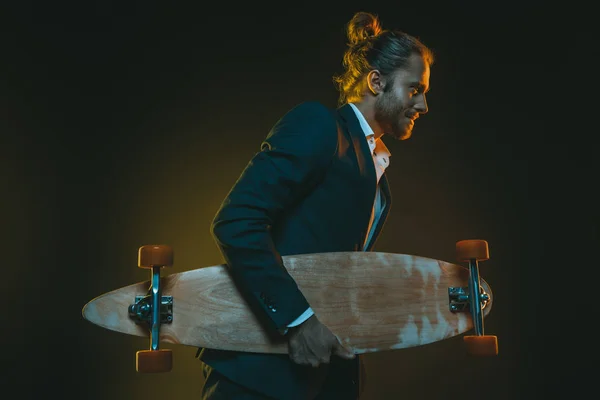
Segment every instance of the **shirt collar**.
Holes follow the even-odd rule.
[[[374,136],[374,132],[363,115],[354,103],[348,103],[351,107],[356,115],[360,125],[366,138],[369,138],[370,136]],[[378,153],[382,152],[388,156],[391,156],[389,150],[385,145],[381,138],[375,140],[376,144],[370,146],[372,153],[375,149],[375,146],[378,148]]]
[[[357,117],[359,121],[359,123],[366,137],[373,135],[374,135],[374,133],[372,129],[369,125],[362,113],[360,111],[355,104],[351,103],[349,103]]]

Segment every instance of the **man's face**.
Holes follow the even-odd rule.
[[[388,81],[382,93],[376,98],[375,107],[375,119],[385,134],[392,136],[399,140],[404,140],[411,137],[414,121],[422,114],[427,113],[428,109],[425,94],[429,89],[430,68],[417,53],[410,57],[407,67],[396,71],[390,81]]]

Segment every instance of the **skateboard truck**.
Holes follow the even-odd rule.
[[[469,293],[470,287],[448,287],[449,303],[449,307],[451,312],[459,312],[470,311]],[[481,309],[485,309],[485,308],[489,302],[490,298],[489,294],[484,291],[483,287],[481,287],[479,298],[480,298]]]
[[[148,323],[151,327],[154,316],[153,313],[153,297],[152,290],[150,290],[149,294],[144,296],[135,296],[135,303],[129,306],[129,316],[137,323]],[[159,316],[161,324],[171,323],[173,320],[173,296],[161,296],[160,305],[159,304],[160,309]]]
[[[173,296],[162,296],[160,269],[164,267],[169,267],[173,265],[173,251],[171,247],[163,245],[147,245],[139,248],[138,253],[138,267],[151,270],[151,284],[147,296],[135,296],[135,303],[129,306],[129,316],[137,323],[145,323],[149,326],[150,350],[141,350],[136,353],[136,370],[141,373],[152,373],[169,372],[172,368],[172,350],[159,348],[161,323],[171,323],[173,319]]]
[[[489,294],[484,291],[480,283],[478,262],[488,260],[489,258],[489,252],[488,243],[483,240],[463,240],[456,243],[456,251],[458,260],[469,264],[469,284],[467,288],[457,288],[453,287],[449,288],[450,308],[451,312],[459,312],[468,309],[470,311],[473,321],[475,335],[467,335],[463,337],[465,343],[469,354],[479,356],[493,356],[498,354],[497,336],[484,335],[483,310],[487,305],[490,298]]]

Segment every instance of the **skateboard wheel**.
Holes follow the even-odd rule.
[[[489,259],[489,250],[487,241],[483,240],[463,240],[456,243],[456,249],[457,259],[460,261],[469,261],[471,260],[484,261]]]
[[[498,345],[496,336],[488,335],[468,335],[463,337],[467,349],[467,353],[474,356],[494,356],[498,354]]]
[[[164,245],[146,245],[139,248],[138,253],[138,267],[145,268],[172,266],[174,257],[173,250],[170,246]]]
[[[162,373],[171,371],[172,367],[172,350],[168,349],[163,349],[159,350],[144,350],[136,352],[136,370],[141,373]]]

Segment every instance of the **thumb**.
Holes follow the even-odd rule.
[[[336,341],[335,350],[335,354],[343,358],[348,359],[354,359],[355,357],[354,351],[348,345],[344,345],[337,335],[336,334],[337,343]]]

